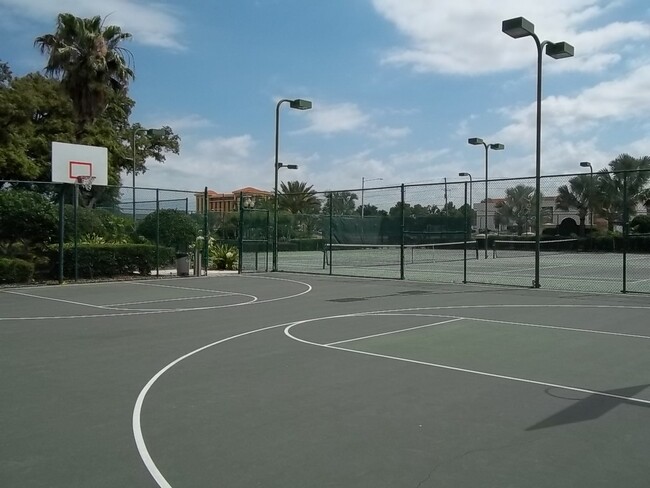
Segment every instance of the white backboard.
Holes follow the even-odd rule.
[[[91,176],[95,178],[93,182],[93,186],[106,186],[108,183],[108,150],[104,147],[73,144],[57,142],[52,142],[52,182],[63,183],[76,183],[78,176]]]

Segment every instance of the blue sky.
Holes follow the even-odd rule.
[[[318,190],[360,188],[362,178],[377,179],[365,187],[459,179],[458,172],[467,170],[477,179],[484,178],[483,149],[466,144],[469,136],[505,144],[506,151],[490,153],[490,176],[534,176],[536,51],[533,39],[512,39],[501,32],[501,20],[522,15],[534,23],[541,40],[567,41],[575,47],[576,57],[562,60],[544,59],[542,174],[580,172],[578,162],[588,160],[598,170],[623,151],[636,156],[650,155],[650,7],[646,0],[495,0],[488,2],[448,0],[196,0],[151,2],[130,0],[0,0],[0,59],[8,62],[17,75],[41,69],[46,61],[33,46],[34,37],[54,31],[56,14],[66,11],[81,16],[108,15],[107,23],[119,25],[134,37],[126,46],[134,54],[136,78],[129,91],[136,104],[132,119],[148,127],[171,126],[182,138],[180,156],[171,155],[163,166],[150,161],[148,173],[138,176],[138,186],[199,190],[206,186],[221,193],[248,186],[272,190],[275,105],[281,98],[305,98],[313,101],[313,110],[301,112],[281,106],[280,161],[301,166],[298,171],[280,170],[281,180],[303,180]]]

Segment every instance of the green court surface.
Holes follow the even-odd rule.
[[[650,306],[645,295],[600,294],[464,284],[447,284],[284,273],[270,273],[0,289],[0,419],[4,439],[0,445],[0,487],[208,487],[465,487],[645,487],[649,476],[650,386]]]

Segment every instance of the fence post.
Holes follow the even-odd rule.
[[[156,276],[159,277],[159,272],[160,240],[159,236],[160,230],[159,206],[159,189],[156,189]]]
[[[463,272],[463,283],[466,284],[467,282],[467,247],[469,226],[468,217],[468,206],[467,197],[468,193],[467,182],[464,182],[464,204],[463,208],[464,220],[464,241]]]
[[[269,236],[270,230],[270,211],[266,210],[266,232],[265,239],[266,237],[265,250],[265,272],[269,272],[269,250],[270,234]]]
[[[629,218],[628,199],[628,173],[626,170],[623,175],[623,213],[622,217],[623,219],[623,250],[622,248],[623,256],[623,286],[622,293],[627,293],[627,253],[628,243],[629,227],[628,222]]]
[[[79,270],[78,267],[78,212],[79,186],[77,182],[74,185],[73,199],[74,197],[73,208],[74,230],[74,280],[78,281]]]
[[[332,257],[332,252],[333,222],[333,203],[332,192],[330,192],[328,196],[329,202],[329,251],[328,249],[329,255],[329,275],[332,275],[333,268]]]
[[[243,258],[243,250],[244,218],[243,192],[240,192],[239,199],[239,226],[238,247],[238,273],[241,274],[243,268],[242,264]]]
[[[59,284],[63,284],[64,278],[64,254],[65,224],[65,214],[64,210],[65,200],[65,194],[66,186],[65,184],[61,184],[60,196],[59,201],[59,267],[58,274]]]
[[[402,182],[401,187],[401,195],[400,230],[400,279],[405,280],[404,257],[405,233],[405,213],[404,209],[405,205],[405,186]]]
[[[204,189],[204,212],[203,233],[204,237],[203,244],[204,245],[203,252],[203,264],[205,276],[209,275],[208,274],[208,251],[209,247],[208,224],[208,190],[207,185]]]

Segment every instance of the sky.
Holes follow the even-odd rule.
[[[287,103],[280,106],[279,161],[300,166],[298,170],[280,169],[280,181],[298,180],[320,191],[367,187],[463,180],[457,173],[468,172],[477,180],[485,178],[484,148],[468,145],[468,137],[506,145],[504,151],[490,151],[489,177],[535,176],[535,147],[536,47],[532,38],[513,39],[501,32],[502,20],[523,16],[533,23],[540,40],[566,41],[575,47],[575,57],[557,60],[543,56],[542,175],[582,172],[579,161],[591,161],[596,171],[620,154],[650,156],[650,5],[646,0],[500,0],[482,1],[434,0],[219,0],[150,1],[120,0],[0,0],[0,59],[9,63],[16,76],[43,69],[46,59],[33,45],[34,37],[54,32],[57,13],[68,12],[81,16],[107,15],[106,24],[118,25],[134,37],[124,45],[132,52],[135,77],[128,93],[137,102],[131,118],[149,129],[168,125],[182,138],[180,155],[169,155],[164,165],[149,160],[147,173],[137,176],[137,186],[227,192],[249,186],[272,191],[274,183],[275,114],[278,100],[301,98],[313,101],[312,111],[292,110]]]

